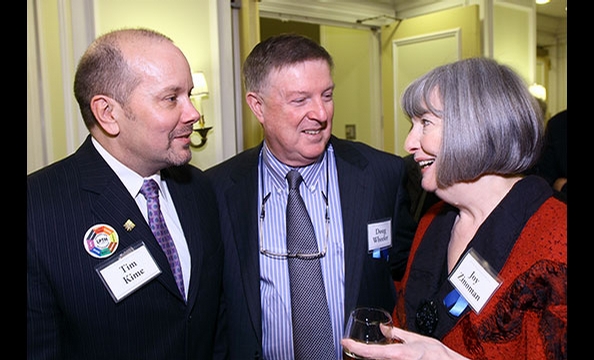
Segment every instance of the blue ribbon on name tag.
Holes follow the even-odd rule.
[[[468,305],[468,303],[459,293],[455,288],[444,298],[443,304],[449,309],[449,313],[457,317],[465,310]]]
[[[387,262],[389,259],[389,253],[388,249],[382,249],[384,250],[377,249],[373,251],[372,256],[374,259],[378,259],[382,258],[386,260]]]

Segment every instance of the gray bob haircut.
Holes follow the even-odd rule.
[[[431,113],[443,120],[443,136],[440,153],[436,160],[437,168],[437,186],[446,187],[459,182],[470,182],[485,174],[494,174],[506,176],[523,174],[538,161],[543,144],[544,124],[542,112],[535,98],[529,91],[525,82],[513,69],[488,58],[478,57],[461,60],[438,67],[413,81],[404,91],[401,100],[402,109],[409,118],[418,117]],[[430,102],[431,95],[435,92],[441,101],[442,110]]]

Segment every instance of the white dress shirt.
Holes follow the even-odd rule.
[[[191,261],[187,242],[172,199],[171,198],[166,182],[161,180],[160,174],[156,174],[149,177],[157,182],[159,189],[159,199],[161,211],[163,214],[167,227],[173,239],[179,257],[182,270],[185,292],[187,297],[190,275]],[[123,164],[108,152],[92,137],[92,143],[100,154],[119,178],[127,189],[138,205],[138,206],[148,224],[148,218],[147,203],[145,197],[140,192],[144,178]]]
[[[319,250],[323,249],[327,242],[328,249],[326,255],[320,259],[334,336],[334,344],[338,359],[342,359],[342,349],[340,342],[343,333],[344,317],[344,253],[341,209],[336,168],[333,150],[330,145],[325,157],[319,161],[309,166],[297,169],[304,179],[300,186],[300,191],[310,215],[315,231]],[[271,257],[260,253],[260,281],[264,359],[280,360],[293,358],[292,328],[288,263],[286,258]],[[261,243],[265,250],[276,253],[286,254],[286,209],[288,193],[288,184],[285,178],[287,172],[292,169],[275,158],[264,144],[260,160],[259,194],[258,215],[263,197],[270,193],[265,205],[265,218],[262,224]],[[326,205],[322,193],[327,195],[330,225],[326,240]]]

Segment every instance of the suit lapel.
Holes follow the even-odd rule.
[[[349,264],[345,268],[345,311],[349,311],[355,307],[359,291],[363,269],[363,263],[360,259],[367,253],[367,224],[360,224],[367,218],[372,206],[372,192],[365,180],[365,171],[368,161],[363,155],[348,143],[333,137],[331,141],[334,148],[338,175],[344,231],[345,264]]]
[[[246,160],[231,176],[233,184],[228,190],[225,195],[226,206],[230,209],[234,238],[234,244],[239,257],[243,288],[247,301],[250,316],[254,329],[261,341],[261,314],[260,291],[259,247],[258,234],[258,206],[254,205],[258,203],[258,157],[261,146],[252,151]]]
[[[93,194],[93,206],[91,210],[98,219],[114,228],[119,236],[119,245],[115,255],[120,254],[130,246],[140,241],[144,243],[162,272],[154,281],[160,281],[167,289],[181,298],[166,257],[156,240],[135,201],[114,172],[94,148],[89,137],[81,147],[77,154],[81,170],[81,181],[83,189]],[[136,226],[130,231],[126,231],[123,225],[130,219]]]
[[[169,191],[175,205],[176,211],[182,227],[189,249],[191,260],[191,273],[188,291],[188,306],[192,307],[197,297],[200,286],[200,270],[203,266],[204,256],[208,256],[203,250],[201,238],[209,235],[202,232],[202,229],[209,228],[204,223],[208,221],[216,221],[200,211],[200,194],[195,192],[196,187],[187,187],[174,180],[173,176],[167,176],[165,177]]]

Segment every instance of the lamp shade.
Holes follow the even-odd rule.
[[[529,89],[530,93],[535,97],[544,101],[546,101],[547,95],[546,88],[542,85],[535,83],[531,85],[530,84]]]
[[[193,85],[194,85],[192,92],[191,90],[191,95],[198,96],[205,96],[209,94],[207,83],[203,72],[202,71],[198,71],[192,74]]]

